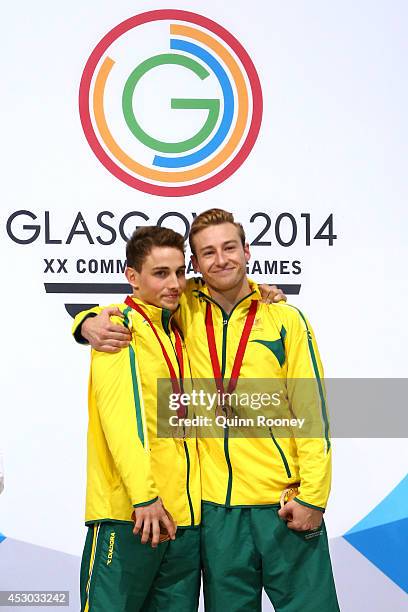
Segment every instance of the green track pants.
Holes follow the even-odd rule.
[[[142,545],[139,536],[133,535],[133,524],[106,522],[95,524],[89,528],[83,554],[81,568],[81,612],[163,612],[197,612],[200,582],[200,529],[178,529],[175,541],[160,543],[156,549],[152,549],[150,544]]]
[[[227,508],[204,503],[201,530],[201,549],[204,579],[205,612],[260,612],[263,587],[277,612],[339,612],[328,547],[327,537],[324,522],[318,531],[298,532],[289,529],[279,517],[277,507]]]

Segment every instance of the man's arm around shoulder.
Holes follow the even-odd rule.
[[[98,351],[111,353],[115,353],[128,346],[131,339],[131,335],[129,331],[123,324],[123,314],[117,306],[103,307],[98,306],[81,312],[76,315],[72,328],[72,333],[76,341],[81,344],[90,344],[92,348]],[[116,318],[113,323],[111,316]]]

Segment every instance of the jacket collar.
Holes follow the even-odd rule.
[[[259,289],[258,284],[251,280],[247,278],[250,288],[250,292],[239,301],[233,308],[228,317],[231,316],[232,312],[241,307],[248,307],[250,302],[249,301],[249,297],[252,300],[261,300],[262,298]],[[222,311],[223,310],[221,307],[211,296],[207,286],[204,283],[201,288],[193,291],[195,297],[200,298],[213,303],[220,307]]]
[[[180,306],[173,312],[165,308],[158,307],[144,302],[138,298],[134,296],[129,296],[133,301],[140,306],[152,322],[156,327],[160,327],[168,334],[170,330],[170,322],[173,316]],[[136,314],[136,311],[132,311]]]

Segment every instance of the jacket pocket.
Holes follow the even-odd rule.
[[[271,438],[277,449],[279,453],[288,478],[291,478],[292,476],[288,462],[286,457],[281,447],[277,441],[274,435],[271,427],[269,427],[269,430]]]

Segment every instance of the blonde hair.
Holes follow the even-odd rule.
[[[225,223],[231,223],[237,228],[242,245],[244,248],[246,242],[245,233],[242,224],[235,221],[233,214],[222,209],[213,208],[199,214],[194,220],[191,226],[189,237],[189,242],[191,251],[195,256],[194,236],[205,228],[215,225],[219,225]]]

